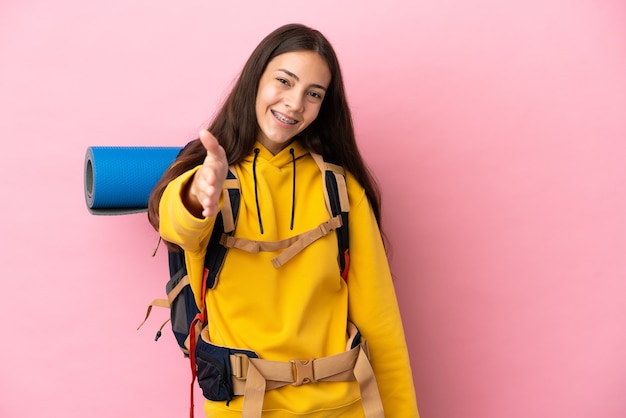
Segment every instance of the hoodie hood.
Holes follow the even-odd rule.
[[[252,164],[256,155],[254,150],[258,149],[257,163],[261,160],[263,160],[277,168],[283,168],[292,164],[293,164],[293,158],[297,159],[309,154],[309,151],[304,148],[299,141],[295,140],[278,153],[274,155],[260,142],[256,141],[253,147],[253,152],[244,158],[244,162]],[[292,156],[292,151],[293,149],[293,157]]]

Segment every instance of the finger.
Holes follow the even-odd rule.
[[[192,194],[203,209],[202,214],[206,217],[212,216],[218,211],[219,201],[221,193],[221,183],[218,178],[222,174],[218,174],[211,166],[204,166],[198,171],[194,177],[194,183],[192,183]],[[209,156],[206,160],[210,160]]]
[[[203,207],[203,215],[206,217],[212,216],[217,213],[218,209],[219,199],[219,193],[217,189],[211,185],[206,188],[206,194],[201,203]]]

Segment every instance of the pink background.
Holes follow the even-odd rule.
[[[204,127],[249,53],[261,38],[280,24],[296,21],[320,28],[336,46],[344,71],[361,147],[384,191],[384,224],[393,249],[391,260],[411,354],[418,401],[423,418],[626,417],[626,7],[623,1],[573,0],[510,1],[484,0],[258,2],[254,1],[35,1],[3,0],[0,6],[0,134],[2,138],[2,301],[0,305],[0,416],[4,418],[59,417],[179,417],[187,415],[189,369],[169,332],[156,344],[152,336],[167,314],[159,309],[140,332],[135,330],[150,299],[163,294],[167,274],[165,252],[149,257],[158,239],[143,215],[98,218],[87,213],[83,195],[84,150],[91,145],[182,145]]]

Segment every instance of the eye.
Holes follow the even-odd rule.
[[[319,93],[315,91],[311,91],[307,94],[310,96],[316,99],[322,99],[322,95]]]
[[[277,81],[282,84],[288,86],[290,85],[289,81],[283,78],[276,78]]]

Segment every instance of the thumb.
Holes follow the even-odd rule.
[[[203,145],[207,151],[207,154],[211,154],[214,155],[219,152],[220,146],[216,138],[212,133],[207,130],[201,130],[199,134],[199,138]]]

